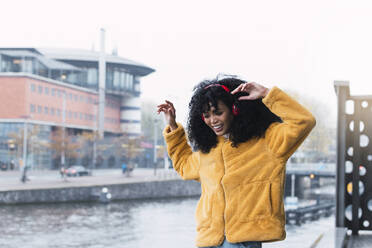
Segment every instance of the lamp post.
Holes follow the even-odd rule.
[[[61,168],[64,168],[65,166],[65,132],[66,112],[66,91],[63,91],[62,94],[63,94],[62,111],[62,143],[61,160]]]
[[[92,165],[92,169],[95,169],[95,167],[97,159],[97,140],[98,128],[99,106],[99,101],[95,101],[94,103],[95,107],[95,111],[94,111],[96,115],[95,120],[95,125],[93,129],[93,154]]]
[[[157,155],[156,151],[157,141],[157,130],[156,125],[157,127],[156,123],[157,125],[157,119],[155,119],[154,122],[154,142],[153,147],[154,145],[153,155],[154,171],[154,175],[156,175],[157,163]]]
[[[23,156],[22,160],[23,164],[23,168],[21,179],[21,180],[24,184],[27,180],[27,150],[28,138],[28,134],[27,121],[30,116],[21,116],[21,118],[24,118],[23,133]]]

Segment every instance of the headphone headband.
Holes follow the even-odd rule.
[[[207,86],[203,89],[205,89],[216,86],[222,87],[227,93],[230,93],[230,91],[226,86],[219,84],[212,84]]]

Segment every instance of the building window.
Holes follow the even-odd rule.
[[[49,110],[48,107],[44,107],[44,114],[49,114]]]
[[[55,109],[53,108],[50,109],[50,113],[53,117],[55,113]]]
[[[80,101],[83,102],[84,102],[84,96],[80,96]]]
[[[42,112],[42,108],[39,104],[38,106],[38,113],[41,114]]]
[[[59,97],[61,97],[62,93],[62,91],[57,89],[58,98]]]
[[[45,94],[48,95],[49,95],[49,89],[50,88],[46,87],[44,89]]]
[[[77,112],[74,112],[74,118],[77,119],[78,117],[78,116]]]
[[[38,88],[38,93],[41,94],[42,94],[43,89],[42,86],[39,85]]]
[[[71,118],[72,118],[72,111],[68,111],[68,117]]]
[[[80,117],[80,120],[84,119],[83,118],[83,113],[79,113]]]
[[[61,110],[59,109],[57,109],[57,116],[59,116],[60,118],[61,114]]]
[[[51,95],[54,96],[55,96],[55,93],[56,89],[52,88],[51,91]]]
[[[78,101],[78,96],[76,95],[74,95],[74,100],[77,101]]]
[[[72,100],[72,93],[69,93],[68,96],[69,96],[69,100]]]
[[[31,84],[31,91],[34,92],[36,91],[36,87],[35,84]]]
[[[35,111],[35,105],[34,104],[30,104],[30,109],[31,113],[34,113]]]

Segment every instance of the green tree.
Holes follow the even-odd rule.
[[[61,157],[64,151],[66,161],[70,161],[68,160],[72,159],[76,159],[79,155],[78,151],[81,147],[81,145],[77,140],[75,136],[75,138],[72,136],[68,134],[67,129],[64,133],[63,128],[59,127],[55,130],[55,131],[51,133],[50,142],[45,145],[50,149],[54,151],[54,158]],[[66,165],[70,165],[68,164],[70,163],[66,162]]]

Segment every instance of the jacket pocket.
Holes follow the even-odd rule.
[[[196,215],[197,229],[198,231],[203,228],[206,228],[210,226],[212,222],[212,216],[213,198],[214,198],[212,194],[202,194],[196,208]]]
[[[239,220],[243,222],[247,222],[267,217],[272,215],[271,189],[271,183],[268,181],[262,181],[258,182],[247,183],[240,185],[239,190],[239,199],[238,208]]]

